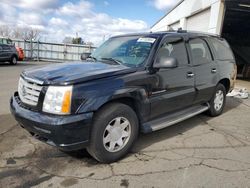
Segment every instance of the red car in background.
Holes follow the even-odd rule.
[[[19,61],[23,61],[25,56],[23,49],[17,46],[16,45],[16,49],[18,53],[18,59]]]

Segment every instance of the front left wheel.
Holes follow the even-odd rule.
[[[87,150],[94,158],[100,162],[107,163],[115,162],[116,161],[123,157],[128,153],[136,139],[138,135],[138,128],[139,130],[138,120],[136,114],[133,109],[128,106],[124,104],[118,103],[112,103],[103,107],[95,116],[92,131],[90,144]]]

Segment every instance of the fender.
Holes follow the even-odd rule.
[[[228,61],[221,61],[218,63],[219,67],[218,65],[219,73],[219,81],[222,80],[226,79],[229,80],[230,84],[229,82],[229,91],[230,91],[234,88],[236,81],[237,71],[237,67],[235,63],[236,62]]]
[[[76,113],[79,113],[94,112],[96,111],[106,104],[113,101],[125,99],[130,99],[132,100],[137,112],[138,112],[137,115],[139,115],[139,118],[142,122],[150,113],[150,105],[146,92],[144,88],[130,87],[126,87],[128,88],[121,88],[119,89],[106,92],[100,96],[94,96],[90,98],[83,102],[77,110]]]

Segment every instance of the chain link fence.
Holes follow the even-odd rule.
[[[16,39],[12,39],[12,42],[16,44],[14,45],[20,47],[24,50],[25,55],[25,59],[30,60],[34,60],[41,61],[39,60],[52,61],[56,61],[60,62],[67,61],[79,61],[82,53],[91,53],[95,48],[95,47],[88,45],[69,44],[59,43],[51,43],[47,42],[33,41],[33,42]]]

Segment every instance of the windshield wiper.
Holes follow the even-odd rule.
[[[122,65],[123,64],[122,61],[112,58],[105,57],[100,59],[103,60],[111,61],[119,65]]]

